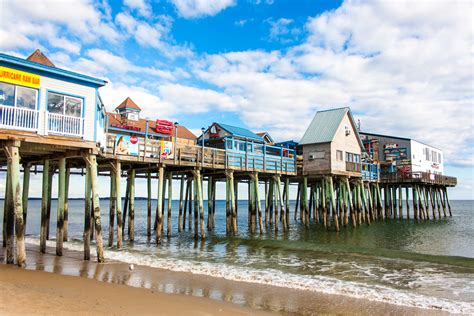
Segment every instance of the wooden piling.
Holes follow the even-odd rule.
[[[190,184],[191,186],[189,178],[187,179],[186,180],[186,187],[184,197],[183,215],[182,224],[181,230],[185,230],[186,224],[186,219],[188,206],[191,205],[187,202],[189,201],[189,196]],[[184,178],[184,175],[183,176]]]
[[[109,204],[109,230],[108,243],[108,247],[112,247],[114,242],[114,229],[116,202],[117,201],[116,194],[115,185],[116,185],[114,170],[110,171],[110,183]]]
[[[259,183],[258,172],[255,172],[255,196],[257,211],[259,223],[259,228],[260,234],[263,234],[264,232],[263,221],[262,214],[260,197],[259,188]]]
[[[340,230],[339,227],[339,222],[338,218],[336,200],[334,190],[333,179],[331,175],[329,178],[329,190],[332,208],[332,219],[335,226],[335,230],[338,232]]]
[[[129,241],[132,242],[134,241],[135,231],[135,182],[136,172],[133,168],[129,173],[130,186],[129,195],[129,202],[128,233]]]
[[[151,173],[149,170],[147,173],[147,240],[150,241],[151,237],[151,229],[152,207],[152,188]]]
[[[201,180],[197,177],[196,172],[196,170],[193,171],[193,175],[194,181],[193,179],[194,185],[194,198],[193,196],[194,201],[193,205],[194,213],[193,211],[194,227],[194,237],[197,241],[199,234],[199,202],[198,197],[199,199],[198,192],[198,182]]]
[[[52,193],[53,179],[55,171],[55,167],[54,164],[50,163],[49,174],[49,179],[48,181],[49,183],[47,195],[46,201],[47,199],[47,204],[46,223],[46,240],[49,240],[50,232],[51,215],[52,199]]]
[[[7,242],[6,246],[7,250],[7,263],[14,264],[14,249],[13,234],[15,235],[16,249],[16,262],[19,267],[25,267],[26,263],[26,256],[24,238],[24,231],[22,199],[21,185],[19,180],[20,174],[20,158],[19,151],[20,141],[13,141],[4,148],[7,153],[7,170],[10,174],[8,191],[10,196],[7,210]]]
[[[403,220],[403,196],[402,187],[403,186],[399,185],[398,190],[398,198],[399,216],[399,220]]]
[[[212,176],[209,176],[208,178],[207,203],[208,209],[207,226],[207,230],[210,231],[212,230],[212,224],[211,226],[212,216],[212,205],[213,207],[212,198],[212,191],[213,181]]]
[[[289,177],[286,177],[285,182],[286,191],[285,192],[286,195],[285,200],[285,209],[286,221],[287,229],[289,229],[290,221],[290,191],[289,193],[290,187],[290,181]]]
[[[5,181],[5,189],[3,213],[3,247],[6,247],[7,241],[7,225],[8,213],[10,206],[10,204],[9,199],[11,195],[9,192],[9,188],[11,187],[10,182],[10,173],[7,166],[7,171]]]
[[[84,230],[83,234],[84,256],[84,260],[90,260],[90,248],[91,236],[90,238],[91,232],[91,189],[92,191],[91,184],[91,174],[90,167],[86,164],[85,186],[84,207]]]
[[[409,197],[409,187],[407,186],[405,187],[406,197],[406,206],[407,220],[410,220],[410,214]]]
[[[91,176],[91,182],[93,201],[95,230],[95,234],[97,254],[97,259],[99,263],[105,262],[104,261],[103,247],[102,232],[101,221],[100,206],[100,202],[98,190],[97,175],[98,175],[97,168],[97,163],[95,155],[89,155],[88,158],[90,162]]]
[[[30,172],[31,166],[29,163],[25,163],[24,165],[23,163],[23,171],[24,169],[23,176],[22,197],[23,219],[23,226],[24,230],[23,232],[24,236],[26,234],[27,218],[28,202],[29,194]]]
[[[194,172],[195,181],[197,185],[196,187],[197,189],[198,206],[199,210],[199,225],[200,229],[201,239],[205,239],[204,217],[204,215],[203,196],[202,183],[201,177],[202,177],[201,173],[199,169],[196,169]],[[197,231],[197,227],[195,226],[196,231]]]
[[[226,180],[226,234],[229,235],[231,234],[231,214],[230,189],[229,176],[227,175],[227,171],[225,172]]]
[[[171,224],[172,218],[172,172],[169,172],[168,175],[168,201],[167,224],[167,237],[168,239],[171,237],[171,233],[172,223]]]
[[[60,158],[58,168],[59,166],[58,175],[58,189],[57,212],[57,217],[56,240],[56,255],[62,256],[63,244],[63,238],[64,216],[65,190],[66,172],[66,158]]]
[[[451,207],[450,202],[448,196],[447,187],[444,187],[444,191],[445,201],[448,207],[448,209],[450,217],[452,217]]]
[[[12,190],[12,168],[11,157],[8,157],[7,170],[7,186],[5,190],[7,195],[5,201],[6,199],[5,212],[5,229],[6,251],[6,264],[13,264],[14,262],[14,208],[14,203],[13,198],[14,194]],[[7,152],[10,153],[10,151]]]
[[[256,230],[256,219],[257,215],[256,211],[257,205],[256,207],[255,188],[255,173],[251,173],[250,175],[248,184],[249,188],[249,193],[248,202],[250,206],[250,229],[249,229],[251,234],[255,234]]]
[[[418,220],[418,203],[417,196],[416,187],[414,184],[412,187],[413,209],[414,211],[414,219],[417,220]]]
[[[69,194],[70,174],[70,168],[66,166],[65,183],[64,204],[64,220],[63,237],[63,241],[68,241],[68,224],[69,204],[68,202],[69,198]]]
[[[156,216],[157,220],[156,235],[156,243],[159,244],[161,243],[162,233],[162,228],[163,212],[162,214],[163,208],[163,191],[164,173],[164,169],[161,165],[159,168],[158,175],[158,186],[157,199]]]
[[[130,173],[127,174],[126,184],[126,188],[124,200],[123,209],[123,221],[122,232],[122,236],[125,235],[125,228],[128,216],[127,218],[127,215],[129,206],[130,186]]]
[[[114,185],[116,202],[115,203],[116,207],[117,227],[117,248],[120,249],[123,243],[123,233],[122,235],[123,229],[122,230],[123,222],[122,205],[121,188],[121,164],[119,160],[116,160],[114,164],[114,173],[115,187]]]
[[[308,191],[307,193],[308,187],[308,179],[305,175],[303,178],[302,193],[302,197],[303,205],[302,203],[303,215],[303,219],[306,228],[309,228],[309,218],[308,199]]]
[[[281,179],[279,175],[278,175],[276,176],[275,177],[275,181],[277,185],[278,191],[277,191],[279,203],[280,203],[280,209],[282,214],[281,219],[282,217],[282,225],[283,231],[286,231],[288,227],[287,226],[286,217],[287,219],[286,212],[286,211],[283,199],[284,196],[283,195],[281,187]]]

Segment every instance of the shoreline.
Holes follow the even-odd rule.
[[[178,272],[138,265],[131,272],[127,263],[109,260],[106,264],[97,264],[92,257],[91,262],[82,260],[82,253],[65,249],[63,257],[55,256],[53,248],[48,248],[46,254],[41,254],[36,245],[27,244],[27,273],[44,274],[48,272],[71,278],[70,282],[74,283],[74,279],[81,278],[80,283],[106,283],[113,288],[117,287],[126,288],[116,291],[129,291],[126,289],[139,289],[151,295],[176,295],[186,301],[186,306],[194,304],[195,299],[202,300],[204,305],[208,303],[214,306],[224,304],[222,308],[234,308],[240,313],[246,314],[249,310],[252,314],[270,312],[288,314],[351,314],[355,313],[372,314],[395,314],[440,315],[449,313],[433,309],[425,309],[414,307],[409,307],[334,294],[326,294],[310,291],[285,288],[270,285],[228,280],[216,277],[194,274],[187,272]],[[39,277],[45,287],[51,287],[49,277]],[[8,267],[1,265],[2,276]],[[110,310],[109,313],[120,313],[120,310]],[[212,315],[217,310],[207,310]],[[3,275],[0,281],[3,287],[4,282]],[[28,279],[23,279],[23,283],[28,284]]]

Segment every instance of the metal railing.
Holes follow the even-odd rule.
[[[36,110],[18,107],[0,105],[0,128],[14,129],[18,130],[31,131],[38,131],[38,116],[39,112]]]
[[[47,129],[48,133],[58,134],[62,135],[82,137],[83,135],[83,120],[81,117],[77,117],[58,114],[47,112]]]

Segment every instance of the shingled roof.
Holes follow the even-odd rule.
[[[52,67],[57,67],[38,49],[37,48],[27,59],[28,61],[35,62],[44,65]]]
[[[116,107],[116,110],[124,108],[135,109],[141,111],[141,108],[129,97],[127,97],[121,104]]]

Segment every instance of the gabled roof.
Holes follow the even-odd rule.
[[[356,125],[349,107],[345,107],[341,108],[331,109],[322,111],[318,111],[306,131],[299,143],[301,145],[313,144],[331,142],[334,138],[339,127],[345,115],[348,114],[354,131],[361,147],[363,147]]]
[[[268,132],[259,132],[255,134],[257,134],[257,135],[262,137],[263,138],[268,137],[268,139],[269,139],[271,143],[272,143],[276,142],[274,140]]]
[[[56,66],[52,63],[50,59],[45,56],[39,49],[36,49],[28,58],[27,56],[27,60],[33,62],[48,66],[53,67],[55,67]]]
[[[122,103],[115,108],[115,110],[128,108],[129,109],[135,109],[139,111],[141,111],[141,108],[129,97],[127,97]]]
[[[230,125],[218,123],[215,123],[232,135],[237,137],[246,138],[250,140],[261,141],[259,142],[264,142],[264,141],[263,137],[259,136],[251,131],[247,129]]]

